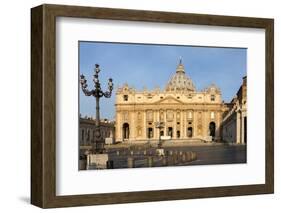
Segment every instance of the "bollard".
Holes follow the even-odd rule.
[[[186,155],[184,153],[182,156],[182,162],[186,162]]]
[[[119,157],[120,154],[118,150],[116,151],[116,155],[118,155]]]
[[[169,156],[168,159],[168,166],[172,166],[173,164],[173,156]]]
[[[175,155],[172,156],[174,166],[176,163],[177,165],[177,156]]]
[[[143,155],[146,155],[146,150],[144,150],[143,153]]]
[[[173,151],[171,149],[169,152],[169,155],[173,155]]]
[[[106,162],[106,168],[109,169],[113,169],[114,168],[114,164],[113,160],[110,160]]]
[[[167,166],[167,157],[165,155],[162,160],[162,166]]]
[[[135,153],[132,151],[131,150],[130,155],[133,155]]]
[[[133,157],[129,157],[128,156],[127,161],[128,168],[134,168],[134,161]]]
[[[179,154],[176,154],[176,159],[177,163],[180,163],[181,159]]]
[[[148,167],[153,167],[153,157],[149,156],[147,159]]]
[[[185,153],[186,157],[186,161],[189,162],[190,160],[190,153],[188,152]]]
[[[191,152],[192,160],[196,160],[197,158],[197,156],[195,152]]]

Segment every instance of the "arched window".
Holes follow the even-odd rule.
[[[193,133],[193,131],[192,127],[188,127],[187,131],[187,135],[188,137],[192,137]]]

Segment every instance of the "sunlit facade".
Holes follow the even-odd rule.
[[[116,111],[115,118],[115,135],[116,141],[132,143],[154,141],[158,141],[160,136],[165,139],[175,142],[179,141],[212,141],[210,140],[220,141],[221,137],[221,130],[222,116],[226,108],[222,100],[220,89],[214,84],[201,91],[197,91],[190,77],[186,74],[184,66],[181,59],[174,74],[169,80],[163,90],[156,88],[151,91],[146,90],[138,91],[136,89],[125,84],[121,87],[117,89],[115,107]],[[157,129],[155,123],[157,122],[163,122],[163,129]]]

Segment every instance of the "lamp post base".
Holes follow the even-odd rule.
[[[92,147],[92,153],[97,154],[103,154],[105,152],[104,143],[94,143]]]

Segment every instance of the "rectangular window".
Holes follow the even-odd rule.
[[[215,95],[211,95],[211,101],[215,101]]]

